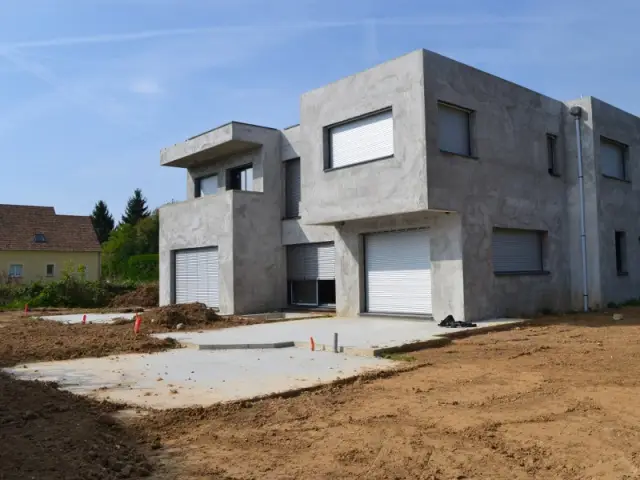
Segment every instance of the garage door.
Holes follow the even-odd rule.
[[[366,235],[365,240],[366,296],[366,305],[369,312],[380,313],[431,314],[431,271],[429,238],[426,230],[417,230],[413,231],[393,232]]]
[[[210,307],[219,307],[219,273],[218,252],[217,248],[204,248],[200,249],[179,250],[175,252],[175,302],[179,304],[198,302],[203,303]]]

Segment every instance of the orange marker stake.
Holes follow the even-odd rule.
[[[310,337],[310,339],[311,351],[315,351],[315,342],[313,338],[314,337]]]
[[[25,315],[27,315],[29,311],[29,307],[28,304],[25,304],[24,311]]]
[[[141,321],[141,318],[139,314],[136,314],[136,318],[134,324],[134,333],[137,334],[139,333]]]
[[[85,325],[86,323],[87,316],[88,315],[84,314],[82,320],[82,324]]]

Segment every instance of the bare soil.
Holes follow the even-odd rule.
[[[159,286],[157,282],[154,283],[142,284],[133,291],[116,296],[111,303],[111,307],[157,307],[159,304]]]
[[[628,308],[623,321],[613,322],[610,313],[541,318],[535,325],[459,339],[446,346],[410,354],[417,369],[386,378],[365,377],[349,385],[327,387],[292,398],[280,398],[210,407],[157,412],[134,420],[135,429],[150,440],[159,438],[162,446],[151,459],[157,466],[156,478],[203,479],[313,479],[338,478],[391,479],[640,479],[640,308]]]

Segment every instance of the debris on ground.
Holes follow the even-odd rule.
[[[136,432],[128,429],[111,416],[116,407],[107,403],[98,402],[58,390],[52,384],[16,380],[7,374],[0,372],[0,477],[7,480],[38,479],[111,479],[149,477],[153,467],[144,454],[145,448],[136,439]]]
[[[143,321],[149,319],[155,325],[175,329],[178,325],[182,325],[181,329],[187,326],[205,326],[222,320],[223,318],[216,313],[214,309],[208,308],[205,304],[199,303],[191,303],[187,304],[180,304],[163,306],[143,314]]]
[[[437,325],[441,327],[452,328],[468,328],[477,327],[477,324],[464,321],[456,321],[452,315],[449,315]]]
[[[139,285],[135,290],[116,296],[111,303],[111,307],[157,307],[159,304],[159,284],[155,282]]]

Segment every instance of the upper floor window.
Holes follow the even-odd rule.
[[[285,162],[285,218],[294,218],[299,217],[300,213],[301,191],[301,182],[300,159],[295,159]]]
[[[472,156],[471,133],[471,117],[472,111],[467,109],[440,102],[438,104],[438,139],[440,151],[466,156]]]
[[[547,157],[548,167],[548,172],[550,175],[559,176],[558,164],[557,145],[557,136],[552,134],[547,134],[546,137]]]
[[[383,111],[327,128],[328,156],[326,163],[326,168],[336,168],[390,157],[394,155],[393,125],[393,117],[391,109]]]
[[[627,169],[626,160],[628,149],[627,145],[602,137],[600,138],[600,159],[602,175],[622,180],[627,180]]]
[[[493,229],[492,244],[493,267],[496,274],[514,274],[541,273],[544,271],[543,266],[543,250],[544,232],[534,230],[514,229],[497,228]]]
[[[36,243],[46,243],[46,238],[44,234],[42,233],[36,233],[34,236],[34,240],[32,240]]]
[[[235,168],[228,170],[227,183],[227,190],[234,190],[253,191],[253,169],[252,165],[247,165]]]
[[[212,195],[217,193],[218,189],[218,174],[207,176],[196,179],[196,196],[199,197],[207,195]]]
[[[11,264],[9,267],[9,271],[8,276],[11,278],[21,278],[23,275],[23,265],[21,264]]]

